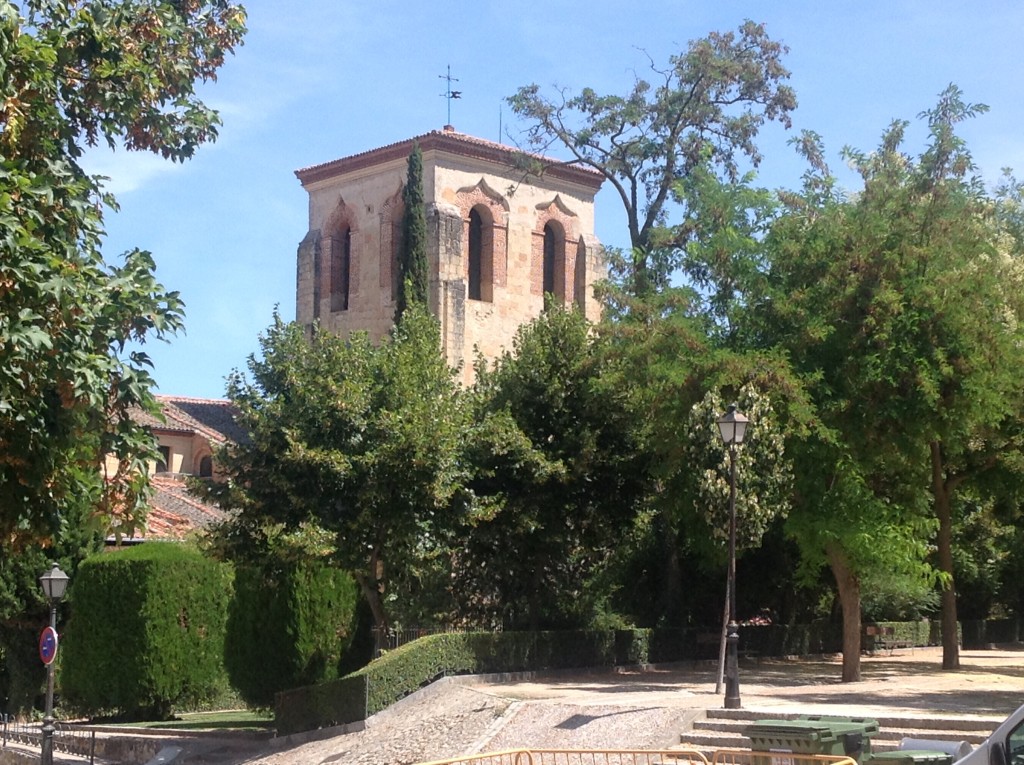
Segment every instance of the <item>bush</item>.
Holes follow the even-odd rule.
[[[225,568],[189,547],[171,543],[148,542],[141,545],[95,556],[82,563],[71,586],[72,612],[62,644],[60,679],[63,700],[84,714],[117,713],[133,718],[167,719],[175,706],[199,704],[224,686],[223,654],[229,582]]]
[[[11,714],[23,714],[31,712],[41,697],[41,692],[45,679],[45,667],[41,664],[38,651],[38,640],[41,622],[40,625],[27,626],[0,623],[0,711]]]
[[[245,566],[236,569],[235,588],[228,615],[225,663],[230,679],[248,705],[271,706],[278,691],[337,678],[340,661],[351,643],[356,629],[356,605],[359,599],[358,587],[349,573],[316,562],[276,563],[265,567]]]

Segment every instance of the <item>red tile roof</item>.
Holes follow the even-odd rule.
[[[137,413],[136,418],[139,423],[147,426],[156,432],[193,433],[203,436],[213,444],[242,443],[247,439],[247,434],[236,420],[236,410],[230,401],[222,399],[209,399],[164,395],[157,395],[156,399],[160,403],[166,422],[145,413]]]
[[[343,158],[297,170],[295,174],[303,185],[320,180],[394,160],[407,158],[412,149],[413,141],[418,142],[422,151],[436,150],[461,156],[479,159],[506,166],[511,170],[515,156],[527,155],[544,163],[546,175],[562,180],[574,182],[590,188],[596,193],[605,178],[601,173],[591,168],[523,151],[519,149],[454,131],[449,125],[443,130],[435,130],[419,136]]]
[[[133,415],[137,422],[148,427],[157,435],[164,434],[191,435],[203,438],[213,447],[224,444],[245,442],[247,433],[237,424],[235,407],[229,400],[156,395],[165,420],[138,410]],[[149,477],[154,490],[144,531],[136,539],[180,539],[195,531],[203,529],[226,518],[227,514],[215,505],[205,503],[188,492],[186,477],[169,473],[159,473]]]
[[[167,474],[158,474],[150,477],[154,491],[146,524],[146,530],[141,536],[148,539],[181,539],[194,531],[206,528],[227,518],[227,513],[214,505],[206,504],[189,493],[184,477]]]

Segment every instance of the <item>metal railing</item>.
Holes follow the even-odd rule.
[[[87,758],[91,764],[95,762],[96,742],[96,731],[84,731],[73,728],[61,723],[56,723],[53,738],[53,750]],[[20,722],[11,716],[2,713],[0,720],[2,727],[2,746],[5,748],[12,744],[36,748],[41,748],[42,734],[41,725],[37,723]]]
[[[843,756],[798,754],[785,752],[762,752],[727,749],[717,750],[710,761],[703,753],[695,750],[637,750],[619,749],[597,750],[541,749],[530,748],[499,751],[420,763],[420,765],[667,765],[685,764],[692,765],[858,765],[852,758]]]
[[[374,658],[379,658],[383,652],[395,649],[404,644],[426,636],[437,634],[461,634],[480,630],[475,630],[453,627],[413,627],[409,628],[372,628],[374,640]]]

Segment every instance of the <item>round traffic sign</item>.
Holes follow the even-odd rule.
[[[56,632],[53,627],[47,626],[43,630],[40,636],[39,643],[39,654],[42,661],[45,665],[51,664],[56,657],[58,645],[58,637]]]

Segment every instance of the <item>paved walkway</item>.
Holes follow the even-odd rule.
[[[372,765],[403,765],[471,753],[529,746],[540,748],[610,748],[661,749],[678,743],[680,734],[706,709],[721,708],[723,699],[715,693],[715,666],[703,664],[661,667],[645,671],[565,673],[516,682],[491,682],[476,678],[449,678],[425,689],[368,720],[366,729],[338,736],[328,731],[290,739],[254,740],[222,737],[210,732],[204,738],[163,736],[163,744],[185,746],[189,765]],[[769,717],[788,712],[877,717],[966,716],[996,724],[1024,702],[1024,648],[963,652],[959,672],[942,672],[940,648],[905,650],[863,658],[861,682],[840,683],[840,658],[741,662],[740,687],[743,708]]]
[[[419,693],[369,720],[367,730],[296,745],[283,742],[259,751],[237,752],[237,758],[222,757],[208,762],[272,765],[344,763],[407,764],[469,753],[521,746],[591,748],[611,747],[658,748],[675,742],[689,719],[704,709],[721,707],[723,699],[715,694],[715,667],[701,665],[660,668],[643,672],[564,674],[528,681],[499,683],[455,678]],[[962,652],[960,671],[941,672],[941,651],[935,648],[900,651],[863,658],[861,682],[841,684],[839,659],[805,660],[772,660],[741,664],[740,689],[744,708],[772,713],[791,712],[868,716],[903,715],[930,716],[959,715],[999,721],[1024,702],[1024,647],[1013,649]]]
[[[841,658],[820,659],[766,660],[756,663],[741,663],[740,690],[744,708],[806,710],[812,707],[825,707],[836,715],[854,709],[869,712],[976,715],[1004,717],[1024,702],[1024,648],[961,652],[961,670],[950,672],[941,671],[941,648],[900,649],[889,655],[882,653],[862,658],[862,680],[854,683],[841,683]],[[705,665],[697,667],[672,667],[645,672],[545,678],[534,681],[477,685],[516,699],[559,699],[595,705],[610,703],[666,704],[703,708],[721,706],[720,699],[714,695],[716,667]]]

